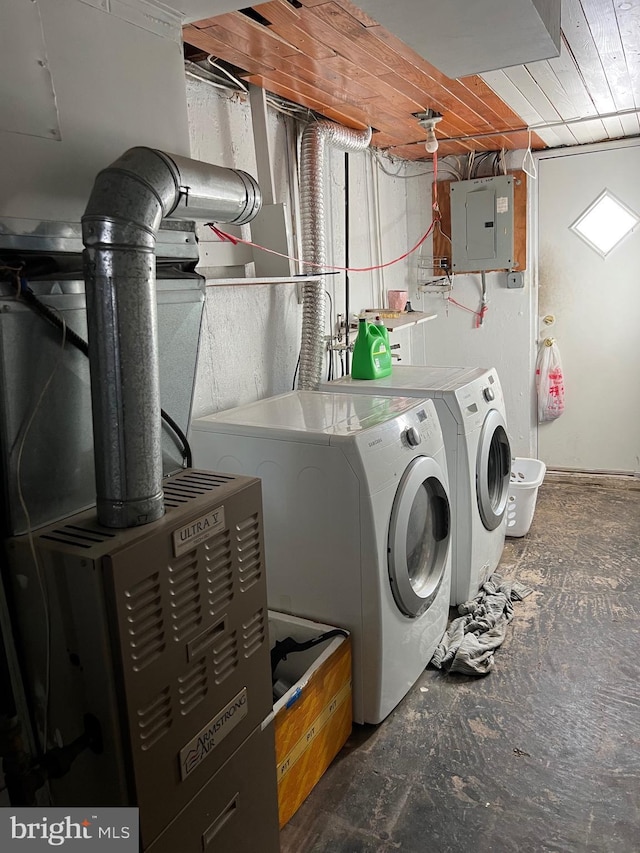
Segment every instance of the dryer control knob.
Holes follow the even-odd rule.
[[[418,446],[421,442],[422,438],[419,431],[416,427],[409,427],[405,430],[404,434],[406,441],[409,446],[414,447]]]
[[[489,402],[493,401],[495,398],[495,394],[493,389],[489,387],[487,387],[483,389],[483,395],[486,401]]]

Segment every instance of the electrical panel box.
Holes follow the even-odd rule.
[[[452,267],[454,273],[510,269],[514,268],[514,178],[511,174],[465,181],[454,182],[450,184]]]

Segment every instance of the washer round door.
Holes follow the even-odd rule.
[[[487,530],[495,530],[503,520],[508,499],[511,462],[511,452],[504,419],[496,409],[490,411],[484,421],[479,440],[476,469],[476,486],[478,506],[482,522]]]
[[[392,508],[388,541],[388,565],[391,587],[397,606],[406,616],[416,617],[422,614],[434,601],[444,577],[450,540],[450,505],[442,469],[432,457],[417,457],[409,465],[400,482]]]

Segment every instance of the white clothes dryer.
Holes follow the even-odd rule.
[[[450,589],[450,507],[446,457],[441,429],[432,401],[392,397],[296,391],[194,420],[191,429],[191,445],[196,466],[229,473],[249,472],[262,479],[268,604],[272,609],[342,627],[351,631],[353,647],[353,717],[357,723],[378,723],[386,717],[409,690],[429,662],[447,624]]]
[[[496,568],[503,552],[506,526],[506,511],[511,465],[511,452],[507,431],[505,406],[500,382],[495,369],[415,366],[394,365],[392,374],[382,379],[357,381],[348,376],[323,385],[321,389],[348,393],[383,394],[430,398],[434,400],[444,436],[452,498],[452,567],[451,604],[456,605],[472,598],[486,579]]]

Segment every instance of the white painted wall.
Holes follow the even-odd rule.
[[[228,408],[291,389],[299,350],[302,309],[297,299],[297,285],[213,286],[212,280],[208,289],[194,404],[194,416]],[[369,152],[350,153],[350,266],[367,267],[404,253],[407,243],[406,207],[403,182],[378,174]],[[244,96],[229,96],[201,81],[188,79],[187,90],[192,156],[224,166],[244,169],[256,176],[256,168],[249,102]],[[327,218],[327,256],[329,264],[345,265],[344,151],[328,149],[325,206]],[[407,263],[383,272],[350,274],[350,305],[352,314],[381,304],[383,291],[403,287],[407,280]],[[284,116],[270,110],[269,134],[273,152],[276,201],[285,203],[292,211]],[[225,275],[220,263],[241,264],[251,259],[244,251],[220,245],[210,231],[200,231],[202,266],[215,266],[219,275]],[[325,285],[333,303],[333,316],[345,312],[344,272],[326,276]],[[398,332],[403,358],[410,359],[410,337]],[[327,334],[331,328],[327,301]],[[378,224],[376,213],[378,206],[383,213]]]
[[[80,221],[97,172],[133,145],[147,145],[257,174],[249,103],[184,76],[179,16],[163,5],[146,0],[60,0],[55,2],[6,0],[2,13],[11,13],[12,27],[3,29],[5,51],[0,51],[0,90],[3,104],[11,104],[0,120],[0,217],[31,220]],[[194,416],[289,390],[299,351],[301,312],[296,285],[208,288],[194,409]],[[351,155],[351,264],[365,266],[399,254],[406,248],[404,185],[376,173],[368,153]],[[342,151],[330,150],[326,205],[329,223],[329,261],[344,264],[344,156]],[[405,273],[395,270],[377,274],[353,274],[351,282],[351,311],[380,305],[385,289],[403,286]],[[250,251],[215,244],[211,233],[200,230],[202,267],[225,267],[227,273],[252,272]],[[292,209],[284,118],[274,112],[269,119],[277,199]],[[344,310],[344,275],[327,276],[326,287],[333,299],[333,315]],[[36,75],[19,74],[18,59],[40,64]],[[409,358],[409,339],[399,335],[405,359]],[[9,52],[8,31],[21,49]],[[378,208],[385,212],[379,224],[375,216]]]
[[[510,436],[515,456],[534,456],[535,434],[533,379],[534,358],[532,346],[535,324],[535,301],[530,264],[523,290],[507,290],[504,273],[488,275],[490,306],[482,329],[474,329],[474,316],[450,305],[448,309],[440,297],[420,294],[416,288],[418,252],[405,261],[380,271],[350,274],[351,313],[385,304],[388,289],[408,289],[414,309],[438,312],[438,318],[414,329],[393,333],[392,341],[401,343],[402,363],[497,367],[505,392]],[[227,408],[290,389],[299,348],[301,311],[294,286],[209,287],[194,407],[194,416]],[[400,256],[422,236],[431,222],[431,179],[427,174],[407,180],[404,176],[429,171],[425,164],[395,164],[387,168],[400,170],[400,177],[391,177],[378,168],[369,152],[350,154],[350,266],[357,267],[373,266]],[[236,96],[229,98],[202,82],[188,80],[188,101],[193,157],[256,173],[249,104]],[[329,263],[344,265],[345,238],[344,215],[344,152],[332,149],[328,153],[326,204]],[[276,200],[292,205],[288,190],[284,119],[272,113],[270,131],[275,156]],[[472,308],[479,307],[479,276],[456,276],[453,297]],[[344,273],[326,277],[326,288],[332,296],[334,313],[344,312]],[[221,247],[211,244],[211,250],[202,244],[202,257],[214,258]],[[424,256],[432,253],[430,240],[423,247]],[[514,156],[513,167],[520,166],[522,154]],[[211,234],[201,236],[210,242]]]
[[[100,0],[58,0],[55,4],[40,2],[41,31],[28,21],[19,35],[33,60],[44,57],[55,93],[54,112],[61,137],[26,134],[0,124],[0,156],[3,162],[0,216],[34,219],[80,220],[96,172],[133,144],[148,144],[217,164],[257,173],[250,110],[247,101],[190,78],[185,86],[178,20],[169,13],[148,14],[155,6],[144,0],[117,0],[104,9]],[[295,285],[208,288],[194,409],[195,416],[290,389],[299,349],[301,310]],[[404,363],[421,362],[496,365],[504,383],[514,449],[521,455],[531,455],[531,393],[530,352],[523,342],[531,340],[531,291],[506,291],[498,276],[490,276],[490,310],[483,330],[473,330],[471,316],[436,303],[439,319],[415,330],[393,333]],[[350,265],[359,267],[380,264],[403,254],[427,228],[430,221],[430,180],[426,177],[407,180],[381,172],[369,152],[350,154]],[[419,297],[415,290],[415,256],[385,270],[350,274],[351,312],[385,305],[388,289],[410,289],[414,308],[434,308],[434,297]],[[326,199],[329,262],[342,266],[345,260],[344,152],[332,149],[328,153]],[[292,209],[284,116],[271,113],[269,130],[273,147],[276,199]],[[211,232],[201,232],[202,266],[237,264],[235,271],[251,268],[249,251],[214,244]],[[333,317],[345,309],[343,272],[325,278],[333,303]],[[454,295],[462,302],[477,306],[477,282],[471,277],[457,277]],[[0,52],[0,89],[7,98],[17,85]],[[420,165],[397,166],[401,174],[425,169]]]
[[[301,314],[295,285],[208,286],[201,340],[193,412],[194,417],[228,408],[291,389],[299,346]],[[192,157],[226,167],[243,169],[256,177],[256,164],[250,108],[247,97],[223,93],[204,82],[188,78],[187,97]],[[220,264],[229,264],[237,275],[244,271],[240,262],[251,259],[250,253],[233,251],[228,245],[221,246],[209,229],[199,228],[201,267],[219,267],[220,277],[227,276]],[[285,130],[283,118],[273,113],[270,117],[269,131],[275,154],[273,166],[276,189],[276,201],[289,202],[287,175]],[[242,228],[243,236],[250,237],[249,229]]]
[[[539,187],[529,180],[528,259],[524,290],[507,290],[504,273],[487,274],[490,303],[483,327],[476,330],[474,316],[446,302],[441,295],[419,294],[416,288],[417,266],[412,269],[412,301],[415,308],[437,311],[439,317],[414,331],[413,362],[437,365],[496,366],[505,392],[509,432],[514,456],[541,457],[549,466],[579,470],[638,471],[639,451],[637,436],[638,405],[637,384],[638,353],[636,321],[640,308],[636,269],[638,234],[634,234],[607,262],[579,243],[567,228],[606,186],[637,210],[637,182],[639,146],[632,141],[589,146],[570,152],[543,152],[540,157],[545,176],[540,225],[531,202]],[[557,421],[538,427],[534,379],[539,317],[550,312],[559,318],[548,332],[557,338],[563,359],[568,411]],[[407,209],[410,242],[418,238],[430,222],[431,180],[427,176],[408,182]],[[477,311],[480,298],[480,276],[459,275],[454,278],[453,298]],[[508,166],[521,168],[522,152],[514,152]],[[430,240],[424,255],[433,253]],[[540,303],[538,307],[538,276],[540,280]],[[541,234],[538,258],[538,228]]]
[[[531,273],[527,272],[524,290],[506,289],[506,273],[493,273],[486,275],[489,304],[482,327],[476,328],[476,316],[447,302],[440,296],[424,294],[421,304],[417,299],[415,304],[437,312],[438,318],[416,329],[416,335],[423,338],[424,355],[419,363],[442,366],[496,367],[505,395],[508,430],[513,456],[533,456],[533,363],[531,351],[532,328],[534,317]],[[480,306],[481,282],[479,275],[457,275],[451,295],[459,303],[475,310]]]
[[[179,18],[161,4],[141,0],[59,0],[55,2],[3,0],[3,25],[11,14],[12,28],[3,27],[3,48],[0,52],[0,91],[5,108],[0,118],[0,217],[79,221],[97,171],[134,144],[151,145],[223,165],[256,172],[249,104],[189,79],[186,99]],[[537,312],[534,286],[534,258],[531,253],[523,290],[506,290],[503,274],[488,275],[490,306],[483,328],[475,329],[473,316],[432,295],[420,295],[416,287],[417,256],[383,271],[351,274],[351,312],[384,304],[387,290],[408,287],[414,308],[438,312],[437,319],[416,329],[395,334],[404,362],[496,366],[504,386],[510,435],[515,455],[536,456],[533,381]],[[301,310],[294,285],[209,288],[194,411],[196,416],[290,389],[299,348]],[[427,175],[408,180],[388,176],[376,168],[369,152],[350,155],[351,266],[367,266],[393,259],[415,243],[431,220],[431,180]],[[326,190],[330,262],[344,264],[344,154],[331,149]],[[274,113],[270,120],[277,198],[291,206],[284,118]],[[248,252],[212,246],[209,235],[201,234],[203,263],[246,264],[252,260]],[[473,309],[479,305],[479,278],[472,276],[456,276],[453,297]],[[326,286],[333,299],[333,314],[344,311],[344,274],[326,277]],[[423,164],[397,166],[402,174],[419,174]],[[42,73],[31,74],[23,70],[40,61]],[[519,166],[523,155],[516,152],[510,165]],[[534,245],[533,221],[528,245]]]
[[[0,217],[80,221],[97,172],[133,145],[148,145],[181,154],[189,154],[180,18],[146,1],[112,2],[108,13],[99,0],[30,0],[3,0],[3,42],[8,39],[17,45],[26,69],[43,61],[41,78],[18,73],[8,43],[0,51],[0,103],[16,105],[21,112],[11,111],[11,121],[0,120]],[[10,16],[15,29],[6,26]]]
[[[533,262],[530,238],[528,267],[526,271],[524,289],[506,289],[506,273],[486,274],[489,304],[482,328],[476,328],[474,315],[447,302],[442,294],[420,293],[417,287],[417,254],[413,259],[411,275],[411,297],[413,308],[437,313],[437,318],[418,327],[414,333],[414,363],[444,366],[496,367],[505,395],[508,430],[514,456],[531,457],[535,455],[534,383],[534,359],[532,345],[536,322],[536,298],[532,266]],[[431,202],[432,182],[429,175],[407,182],[407,215],[410,227],[409,238],[412,244],[428,229],[431,219]],[[451,297],[472,310],[479,310],[481,293],[481,275],[455,275]],[[424,258],[432,258],[432,242],[430,237],[424,247]],[[512,168],[520,167],[523,155],[516,152],[512,159]]]
[[[555,324],[540,331],[540,337],[553,336],[561,356],[565,383],[565,411],[559,419],[538,425],[539,456],[548,466],[581,470],[640,474],[640,403],[638,323],[640,316],[640,293],[638,273],[640,266],[640,225],[604,259],[570,230],[570,226],[605,189],[640,216],[640,145],[636,139],[579,149],[568,155],[563,152],[545,152],[539,159],[539,315],[554,315]]]
[[[370,151],[358,156],[350,154],[350,267],[360,267],[381,265],[401,256],[407,251],[409,238],[406,197],[406,180],[389,176],[379,166]],[[406,260],[369,273],[350,273],[351,295],[351,312],[356,314],[364,309],[388,306],[388,290],[407,290],[410,278],[410,260]],[[408,329],[391,333],[391,343],[400,343],[399,355],[404,363],[411,363],[413,334]],[[406,168],[403,164],[399,174],[404,174]],[[333,205],[341,203],[338,195]]]

